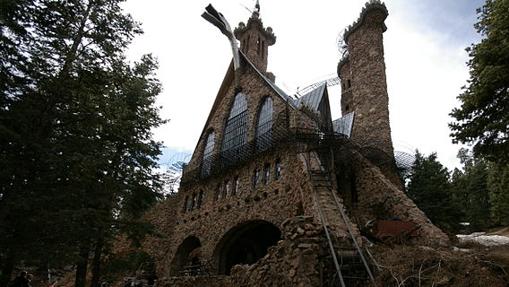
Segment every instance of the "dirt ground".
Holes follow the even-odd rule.
[[[509,246],[485,248],[472,248],[468,251],[457,251],[447,248],[436,249],[422,246],[385,246],[381,245],[372,248],[372,253],[376,261],[375,268],[378,272],[376,279],[379,286],[462,286],[504,287],[509,286],[509,277],[507,272],[509,268]]]

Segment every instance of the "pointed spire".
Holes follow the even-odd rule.
[[[259,14],[260,12],[260,7],[259,0],[256,0],[255,10],[253,10]]]

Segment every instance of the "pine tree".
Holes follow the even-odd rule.
[[[488,187],[487,181],[488,177],[488,165],[486,161],[479,158],[475,158],[467,149],[459,149],[458,157],[463,165],[463,170],[454,170],[452,182],[454,197],[460,205],[464,215],[463,221],[469,222],[471,227],[475,230],[484,229],[490,225],[490,207]]]
[[[509,166],[500,164],[490,164],[488,174],[488,182],[489,196],[491,208],[491,217],[493,222],[498,225],[509,225]]]
[[[448,170],[438,161],[435,153],[425,157],[417,151],[411,173],[408,179],[407,193],[420,209],[423,210],[433,223],[445,229],[452,231],[456,230],[459,224],[458,217],[458,211],[453,204]]]
[[[134,239],[138,239],[149,228],[138,218],[143,211],[157,200],[161,186],[158,175],[153,173],[160,150],[160,144],[152,140],[152,129],[163,123],[154,104],[156,95],[160,92],[160,85],[154,75],[157,64],[149,55],[134,65],[127,64],[123,53],[134,36],[141,32],[137,23],[120,9],[121,0],[58,1],[44,0],[25,0],[21,1],[7,1],[6,9],[1,11],[2,23],[0,41],[1,64],[0,79],[7,79],[1,87],[0,128],[0,161],[4,165],[0,171],[0,235],[0,262],[2,266],[1,287],[5,286],[13,266],[19,261],[28,259],[46,263],[77,262],[76,286],[84,286],[90,254],[94,254],[93,285],[97,285],[102,255],[117,232],[126,232]]]
[[[451,124],[453,142],[469,143],[474,144],[474,151],[477,156],[482,156],[486,159],[491,161],[509,163],[509,44],[507,40],[509,36],[509,0],[487,0],[484,6],[478,10],[478,15],[479,22],[474,26],[483,37],[480,43],[474,44],[467,49],[470,57],[468,64],[470,71],[470,79],[467,86],[458,98],[462,106],[453,110],[451,115],[456,121]]]

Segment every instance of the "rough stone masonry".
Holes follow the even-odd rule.
[[[384,21],[388,14],[385,4],[371,0],[364,8],[358,20],[344,34],[346,51],[337,68],[342,88],[341,108],[343,115],[354,113],[353,122],[346,122],[345,118],[332,121],[327,88],[323,85],[297,99],[288,95],[274,83],[274,76],[267,71],[268,48],[277,41],[271,27],[265,28],[261,20],[258,6],[246,24],[240,23],[234,34],[240,40],[241,62],[239,85],[235,85],[233,68],[230,64],[190,161],[183,171],[182,182],[177,194],[162,202],[147,214],[162,236],[147,238],[143,247],[155,260],[159,282],[166,286],[321,286],[330,282],[337,284],[341,278],[351,286],[360,286],[369,279],[366,265],[362,263],[364,238],[360,228],[372,220],[394,218],[418,225],[416,242],[443,245],[448,243],[447,236],[428,219],[404,193],[403,185],[396,171],[390,128],[383,45]],[[350,134],[341,133],[332,122],[342,123],[352,126]],[[333,263],[340,259],[344,264],[338,268]]]

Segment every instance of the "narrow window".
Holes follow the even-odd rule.
[[[270,164],[266,163],[264,166],[263,175],[263,182],[264,184],[268,184],[270,180]]]
[[[219,184],[216,189],[215,195],[215,199],[216,201],[220,200],[222,196],[221,191],[222,193],[221,189],[221,185]]]
[[[234,180],[233,194],[235,195],[240,194],[239,190],[239,186],[240,182],[239,183],[239,178],[237,175]]]
[[[186,196],[185,199],[183,207],[183,211],[184,213],[187,212],[187,211],[189,196]]]
[[[211,168],[212,164],[212,156],[214,148],[215,140],[215,136],[214,132],[210,132],[207,137],[203,155],[202,168],[202,176],[206,176],[210,175]]]
[[[190,202],[191,207],[190,205],[190,210],[192,210],[196,208],[197,206],[197,196],[195,192],[192,197],[191,204]]]
[[[259,174],[259,170],[257,169],[255,169],[253,173],[252,182],[253,189],[254,188],[256,188],[257,182],[258,184]]]
[[[260,55],[261,45],[260,37],[258,37],[257,44],[257,54]]]
[[[256,142],[256,147],[257,151],[262,151],[268,149],[272,145],[273,133],[272,135],[273,113],[273,102],[271,98],[267,97],[264,101],[261,107],[258,115],[255,140]]]
[[[282,171],[281,163],[280,159],[277,159],[275,163],[274,172],[274,176],[275,180],[278,180],[281,176],[281,169]]]
[[[193,200],[192,197],[188,197],[190,196],[186,197],[186,210],[187,212],[192,211]]]
[[[225,195],[224,197],[226,198],[230,196],[231,194],[231,184],[229,180],[228,179],[225,183]]]
[[[349,89],[351,86],[351,82],[349,78],[347,81],[347,85]]]
[[[247,104],[246,95],[239,93],[235,96],[225,128],[222,146],[222,157],[227,165],[235,162],[243,156],[247,150],[247,131],[248,127],[247,122]]]
[[[203,202],[204,192],[205,191],[201,190],[200,191],[198,195],[197,204],[197,208],[201,208]]]

